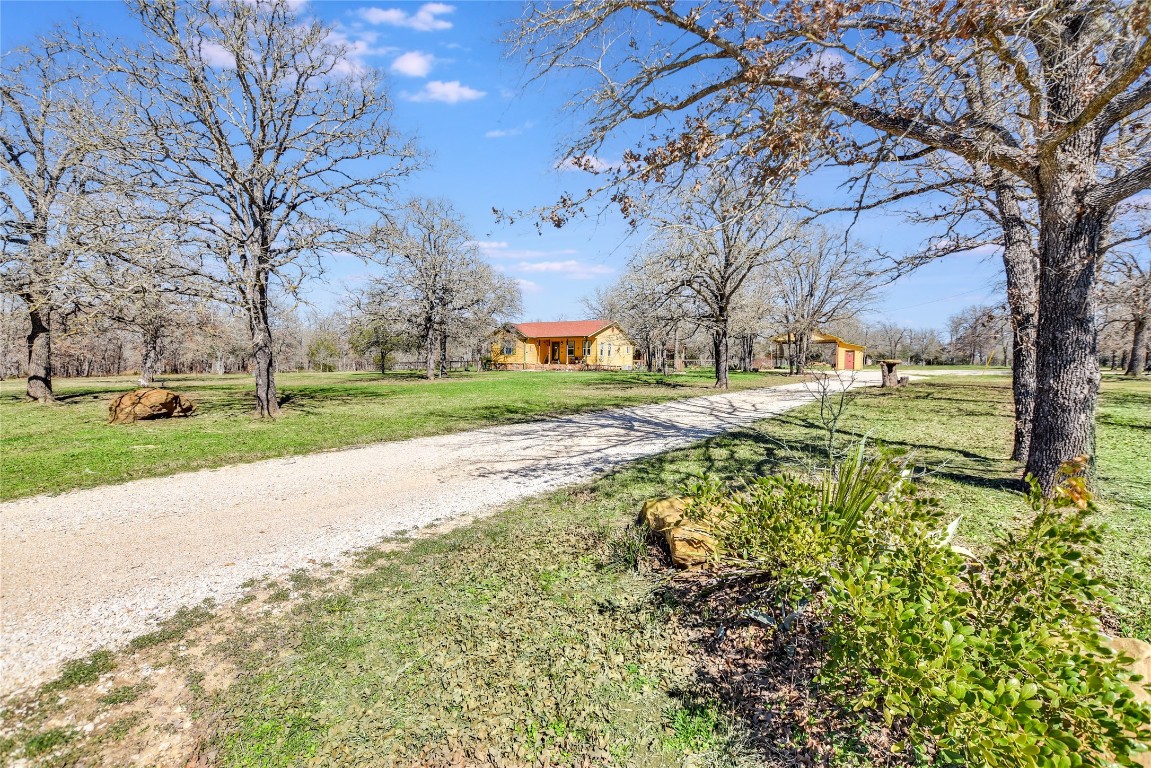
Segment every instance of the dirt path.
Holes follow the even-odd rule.
[[[607,411],[200,471],[0,504],[0,695],[49,679],[61,662],[104,646],[114,647],[151,628],[180,608],[210,598],[221,601],[237,596],[244,581],[345,558],[349,552],[401,531],[467,514],[493,510],[517,499],[588,480],[627,462],[676,448],[779,414],[812,400],[805,384],[797,384]],[[857,378],[858,385],[876,384],[879,375],[868,372]]]

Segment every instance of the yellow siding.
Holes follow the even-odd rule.
[[[624,334],[616,326],[611,326],[593,337],[533,338],[525,340],[514,336],[514,353],[503,354],[503,339],[498,339],[491,344],[491,357],[494,365],[520,366],[532,366],[544,363],[566,365],[578,364],[597,365],[630,368],[633,364],[634,347]],[[552,354],[555,350],[554,344],[559,344],[558,359]],[[585,342],[589,343],[588,353],[585,357]]]
[[[513,354],[504,354],[502,350],[503,340],[498,340],[492,344],[492,362],[499,365],[534,364],[538,362],[536,346],[529,341],[526,345],[524,340],[517,337],[514,339],[515,347]]]
[[[836,350],[836,362],[835,366],[836,370],[862,370],[864,349],[850,349],[837,345]],[[849,352],[853,352],[853,364],[849,366],[847,360]]]
[[[592,354],[588,364],[626,368],[630,368],[633,363],[634,349],[629,339],[616,326],[611,326],[592,338]]]

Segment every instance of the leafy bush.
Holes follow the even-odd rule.
[[[1034,515],[1026,526],[996,542],[982,562],[968,561],[948,545],[958,520],[948,525],[935,501],[919,497],[902,460],[889,454],[866,456],[862,445],[834,472],[828,472],[818,486],[787,475],[756,479],[736,494],[709,481],[696,486],[694,511],[706,507],[718,521],[723,560],[728,567],[763,580],[766,615],[788,618],[769,622],[786,632],[801,611],[823,630],[827,653],[819,678],[825,689],[854,709],[879,711],[888,723],[906,723],[910,737],[896,749],[913,749],[943,765],[1083,766],[1128,765],[1151,735],[1151,708],[1137,703],[1127,683],[1132,677],[1106,645],[1097,615],[1110,596],[1095,574],[1101,534],[1087,519],[1095,508],[1089,493],[1070,467],[1052,499],[1045,499],[1034,482],[1026,497]]]

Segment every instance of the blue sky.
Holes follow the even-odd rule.
[[[499,39],[523,8],[519,2],[345,2],[332,0],[308,3],[303,10],[324,20],[352,47],[358,63],[386,71],[398,128],[415,137],[430,159],[428,167],[404,183],[403,194],[448,198],[467,220],[485,258],[520,282],[524,290],[524,320],[576,319],[586,315],[580,299],[614,280],[643,238],[631,233],[612,209],[557,230],[548,225],[538,232],[534,221],[497,223],[491,209],[520,210],[553,203],[563,191],[583,191],[593,181],[581,172],[556,168],[560,141],[579,129],[575,118],[561,109],[571,95],[560,83],[528,83],[522,63],[506,59]],[[909,325],[944,327],[948,316],[971,304],[998,302],[1001,268],[994,252],[953,258],[921,269],[886,288],[870,317]],[[0,4],[0,49],[26,44],[58,23],[79,19],[85,26],[130,38],[134,29],[122,5],[114,0],[47,2],[4,0]],[[912,250],[927,233],[904,224],[898,217],[873,214],[862,217],[852,233],[867,246],[898,253]],[[347,287],[356,287],[372,269],[350,259],[329,264],[325,277],[310,284],[307,295],[319,310],[332,310]],[[823,199],[835,199],[835,185],[823,176],[807,181],[811,194]]]

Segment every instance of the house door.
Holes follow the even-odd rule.
[[[552,363],[557,364],[561,362],[561,342],[552,342],[551,359]]]
[[[844,364],[845,370],[855,370],[855,350],[846,350],[844,356]]]

